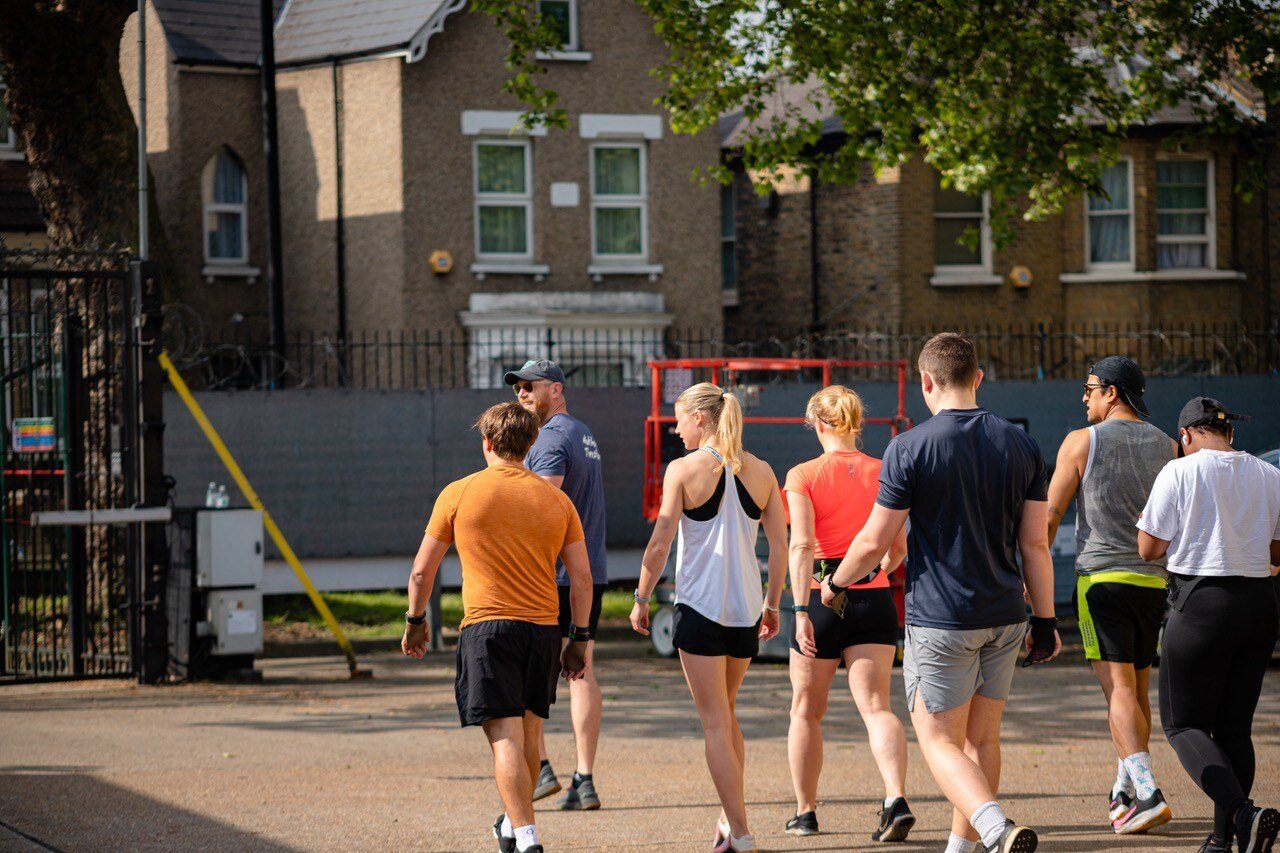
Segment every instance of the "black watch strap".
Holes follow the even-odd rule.
[[[790,609],[793,613],[808,612],[810,608],[806,605],[792,605]]]
[[[424,612],[418,616],[414,616],[407,612],[406,613],[406,623],[414,626],[425,624],[427,616],[427,611],[424,610]]]
[[[568,631],[568,640],[576,642],[585,642],[591,639],[591,635],[588,629],[584,627],[580,627],[570,623]]]
[[[826,578],[826,582],[833,593],[837,595],[847,592],[848,587],[839,585],[834,582],[834,573]]]

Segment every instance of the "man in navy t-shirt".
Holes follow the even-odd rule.
[[[597,442],[586,425],[569,414],[564,392],[565,376],[559,365],[552,361],[529,361],[519,370],[505,373],[505,383],[514,387],[521,406],[538,416],[542,425],[537,441],[524,459],[526,467],[566,493],[577,510],[583,526],[593,580],[593,596],[589,625],[584,627],[589,634],[586,675],[570,683],[570,699],[577,752],[577,765],[570,788],[557,803],[562,810],[593,810],[601,806],[592,776],[602,713],[602,696],[595,675],[593,652],[603,594],[608,580],[605,541],[605,510],[601,458]],[[544,739],[539,745],[542,762],[534,793],[534,801],[555,793],[562,789],[547,757]],[[557,563],[557,582],[560,594],[560,636],[567,641],[570,624],[569,581],[564,565]]]
[[[903,667],[908,705],[922,750],[938,784],[955,808],[947,853],[970,853],[977,850],[1024,853],[1037,849],[1036,833],[1007,819],[994,796],[999,780],[999,730],[1019,650],[1026,640],[1030,663],[1044,662],[1055,656],[1059,647],[1054,616],[1052,564],[1047,541],[1047,469],[1037,445],[1026,432],[977,406],[976,390],[982,379],[973,343],[959,334],[945,333],[933,337],[921,351],[918,362],[923,396],[934,417],[891,441],[884,455],[876,507],[823,591],[824,603],[875,568],[906,520],[910,519],[906,584],[906,647]],[[1026,605],[1029,598],[1033,613],[1028,634]]]

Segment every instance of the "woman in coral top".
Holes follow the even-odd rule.
[[[862,401],[853,390],[834,384],[812,395],[806,407],[806,425],[816,433],[823,455],[790,469],[785,482],[791,522],[790,573],[795,607],[795,633],[789,662],[793,693],[788,740],[788,754],[797,801],[796,815],[787,824],[787,833],[804,836],[818,833],[815,805],[823,757],[821,722],[826,711],[832,679],[841,663],[847,668],[851,693],[868,732],[871,749],[887,790],[879,825],[871,837],[874,841],[904,841],[915,821],[904,797],[907,756],[905,730],[890,707],[890,680],[898,636],[898,617],[887,575],[901,564],[907,552],[905,528],[874,573],[850,589],[834,608],[821,604],[818,578],[834,571],[869,516],[877,494],[881,461],[858,450],[863,418]],[[809,589],[808,601],[795,591]]]

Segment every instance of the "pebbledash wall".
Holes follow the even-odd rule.
[[[478,435],[469,428],[481,410],[509,396],[495,391],[454,390],[407,392],[302,390],[277,392],[204,393],[196,396],[301,557],[409,555],[416,551],[435,496],[448,483],[482,466]],[[595,388],[571,390],[571,412],[588,423],[599,441],[605,472],[608,539],[612,547],[638,547],[646,543],[650,527],[642,518],[643,424],[651,400],[647,389]],[[1180,407],[1192,396],[1205,393],[1254,418],[1238,428],[1237,447],[1255,453],[1280,446],[1280,378],[1250,376],[1150,380],[1147,396],[1156,424],[1172,434]],[[987,408],[1008,418],[1023,418],[1051,464],[1065,432],[1085,425],[1078,381],[992,382],[981,386],[979,400]],[[231,482],[178,397],[166,394],[166,470],[177,479],[176,498],[178,505],[200,505],[209,481]],[[799,426],[750,426],[745,445],[773,465],[781,479],[792,465],[819,452],[814,437]],[[786,384],[765,387],[757,411],[763,414],[799,414],[816,385]],[[869,415],[892,415],[897,388],[889,382],[859,385]],[[889,437],[888,427],[869,427],[863,441],[866,452],[880,456]],[[929,416],[917,386],[908,388],[908,412],[917,423]]]

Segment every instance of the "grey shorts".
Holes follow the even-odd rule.
[[[913,710],[916,694],[922,696],[927,713],[939,713],[962,705],[975,695],[1002,701],[1008,697],[1019,651],[1023,644],[1028,623],[1020,622],[993,628],[970,630],[957,630],[907,625],[903,668],[908,711]]]

